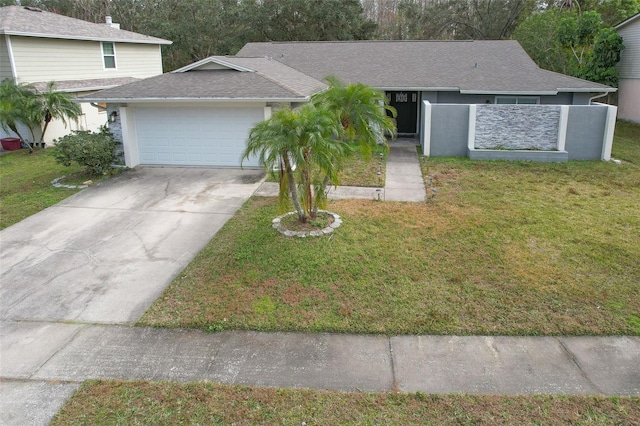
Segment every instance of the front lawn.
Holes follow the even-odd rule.
[[[288,239],[269,227],[277,213],[274,198],[252,198],[156,301],[140,321],[141,325],[202,328],[206,330],[235,329],[402,334],[594,335],[640,334],[640,243],[640,127],[619,123],[613,156],[624,160],[622,165],[599,162],[574,162],[562,164],[479,162],[466,159],[434,158],[423,161],[423,173],[435,175],[436,198],[426,203],[401,203],[349,200],[330,202],[329,209],[343,216],[344,224],[331,236],[307,239]]]
[[[355,393],[286,389],[268,389],[201,383],[179,384],[142,382],[91,381],[83,384],[76,394],[70,399],[52,421],[52,425],[120,424],[191,424],[222,425],[267,424],[290,425],[362,425],[383,424],[492,425],[539,425],[591,425],[638,424],[640,420],[640,398],[581,396],[521,396],[439,395],[384,393]]]
[[[57,164],[50,150],[37,149],[31,154],[25,149],[5,154],[0,157],[0,229],[3,229],[22,220],[27,217],[61,201],[78,191],[74,189],[56,188],[51,185],[51,181],[59,177],[79,172],[82,168],[78,166],[67,167]]]

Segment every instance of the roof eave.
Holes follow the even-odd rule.
[[[639,19],[640,19],[640,13],[638,13],[634,15],[621,22],[614,27],[615,29],[619,29]]]
[[[609,87],[602,87],[600,88],[578,88],[580,89],[572,88],[559,88],[558,91],[561,92],[587,93],[599,93],[603,92],[610,93],[616,92],[618,90],[617,88]]]
[[[553,96],[558,94],[557,90],[532,91],[522,90],[485,90],[470,89],[466,90],[460,90],[460,94],[485,95],[517,95],[540,96]]]
[[[3,34],[13,36],[34,37],[41,38],[62,39],[69,40],[96,41],[103,41],[121,43],[144,44],[165,45],[169,45],[173,43],[172,41],[162,39],[150,40],[123,39],[104,37],[86,37],[65,35],[45,34],[25,32],[0,30],[0,34]]]
[[[278,98],[274,97],[266,98],[220,98],[193,98],[183,97],[161,98],[116,98],[94,97],[83,97],[75,99],[76,102],[95,102],[118,103],[155,103],[159,102],[194,103],[239,102],[304,102],[308,101],[310,97],[309,96],[302,98]]]

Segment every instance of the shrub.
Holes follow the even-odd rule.
[[[109,169],[115,158],[115,147],[117,143],[111,134],[107,131],[103,131],[99,133],[93,133],[89,131],[74,131],[73,134],[67,135],[58,140],[55,148],[54,155],[57,162],[69,167],[73,162],[85,167],[87,172],[94,175],[99,175],[104,173]]]

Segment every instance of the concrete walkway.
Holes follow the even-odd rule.
[[[5,321],[1,325],[2,354],[0,400],[0,424],[45,424],[84,379],[133,379],[184,382],[209,381],[257,386],[309,388],[354,391],[391,391],[436,393],[640,395],[640,337],[529,337],[385,336],[363,335],[271,333],[228,331],[218,333],[120,326]]]
[[[84,379],[137,379],[185,382],[203,380],[246,385],[364,391],[392,391],[436,393],[640,395],[640,337],[523,337],[391,336],[238,332],[205,333],[200,331],[129,327],[144,311],[125,296],[111,309],[92,310],[89,318],[75,312],[90,312],[74,308],[85,287],[81,279],[62,274],[53,277],[61,280],[54,298],[47,299],[42,293],[53,279],[45,274],[38,278],[32,269],[26,282],[14,265],[23,262],[7,252],[7,240],[15,251],[23,237],[38,238],[61,227],[53,222],[53,229],[38,223],[37,216],[2,234],[2,288],[19,290],[35,279],[44,279],[36,290],[17,296],[8,291],[3,296],[0,324],[0,425],[46,425]],[[211,227],[212,219],[217,230],[240,204],[221,195],[219,184],[209,184],[198,174],[198,186],[186,192],[196,170],[183,170],[158,187],[143,179],[124,195],[117,185],[106,191],[105,207],[120,215],[133,206],[133,214],[166,212],[169,205],[173,214],[187,211],[186,218],[198,213]],[[383,196],[385,200],[423,201],[425,193],[413,140],[393,142],[387,165],[387,178]],[[62,211],[72,223],[63,229],[74,234],[70,247],[56,246],[54,252],[75,254],[83,240],[96,241],[95,231],[79,232],[85,224],[74,219],[73,209],[99,211],[85,192],[47,212]],[[337,198],[377,198],[375,188],[338,187],[330,196]],[[149,275],[140,275],[135,284],[160,283],[159,290],[170,280],[176,269],[162,273],[151,262]],[[141,245],[143,252],[184,249],[171,238]],[[94,253],[113,239],[101,235],[102,244],[81,249],[96,266],[103,262]],[[258,182],[235,183],[223,186],[235,195]],[[188,263],[204,240],[198,239],[187,255],[180,258],[181,265]],[[254,194],[273,195],[273,185],[262,185]],[[145,222],[141,219],[129,228],[138,235]],[[169,226],[175,233],[194,220],[182,219],[182,227]],[[91,300],[100,300],[109,289],[95,292]],[[215,210],[200,203],[217,198]],[[47,313],[56,304],[65,315]],[[43,255],[33,252],[26,258],[33,262]],[[147,307],[153,293],[139,298]],[[116,265],[117,250],[111,250],[109,259]],[[154,169],[151,173],[174,172]],[[217,211],[228,204],[230,210]],[[126,269],[136,272],[135,264]],[[68,287],[75,291],[57,291]]]
[[[417,140],[408,138],[400,138],[389,143],[389,152],[386,163],[385,187],[381,188],[344,186],[333,187],[329,189],[328,197],[332,199],[379,199],[389,201],[396,201],[419,202],[425,201],[426,193],[416,148]],[[254,194],[260,196],[277,196],[279,189],[278,184],[273,182],[264,182]]]

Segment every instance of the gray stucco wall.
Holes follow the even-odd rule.
[[[442,92],[422,92],[421,98],[422,102],[426,100],[433,104],[440,103],[467,104],[485,104],[487,103],[494,104],[496,95],[475,95],[461,94],[458,92]],[[584,94],[580,93],[559,93],[554,96],[540,96],[540,104],[566,105],[579,104],[579,105],[588,104],[589,93]]]
[[[565,149],[569,154],[569,160],[599,160],[602,154],[605,124],[607,116],[607,106],[601,106],[594,105],[590,106],[574,106],[569,109]]]
[[[431,129],[431,147],[430,156],[467,156],[468,134],[469,110],[469,105],[450,105],[432,104]]]
[[[475,149],[514,149],[525,150],[529,149],[542,150],[553,150],[557,149],[559,123],[561,106],[541,105],[477,105],[475,133]]]

